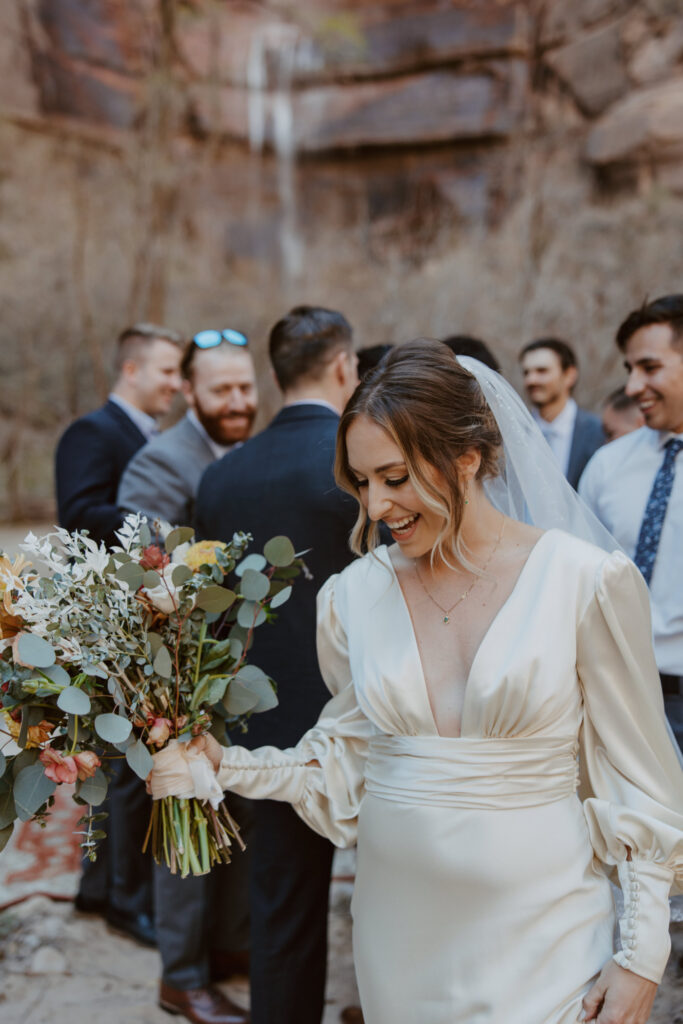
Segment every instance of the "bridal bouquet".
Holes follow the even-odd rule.
[[[0,851],[8,841],[16,819],[46,821],[57,784],[74,783],[73,798],[87,809],[80,821],[83,848],[93,860],[103,814],[93,811],[107,796],[107,763],[122,757],[142,780],[151,772],[153,753],[186,753],[197,777],[194,795],[155,799],[146,841],[158,863],[163,860],[172,872],[204,874],[217,862],[229,862],[231,838],[241,842],[213,778],[202,778],[202,759],[192,758],[191,738],[209,732],[225,744],[227,723],[245,728],[248,715],[277,706],[275,684],[255,665],[246,661],[256,627],[268,621],[291,594],[292,582],[304,566],[287,537],[272,538],[260,553],[245,554],[250,536],[236,533],[230,543],[195,542],[191,528],[175,528],[155,544],[144,517],[128,516],[117,536],[121,545],[108,549],[85,535],[59,529],[39,539],[30,533],[22,546],[24,554],[12,562],[0,553],[0,734],[8,738],[0,747]],[[13,739],[21,752],[6,756],[2,751]]]

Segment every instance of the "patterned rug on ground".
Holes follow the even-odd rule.
[[[83,810],[71,800],[71,789],[60,785],[55,792],[55,804],[44,828],[32,822],[16,821],[14,831],[8,844],[0,854],[0,909],[32,895],[43,894],[53,898],[72,899],[76,893],[80,874],[80,860],[79,837],[74,833]]]

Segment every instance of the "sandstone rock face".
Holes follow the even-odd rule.
[[[4,206],[0,229],[3,367],[14,383],[0,394],[0,516],[52,515],[52,453],[57,436],[71,418],[95,406],[107,393],[113,339],[126,321],[159,319],[190,333],[205,323],[239,325],[249,332],[263,383],[264,420],[279,400],[268,381],[265,339],[271,323],[295,302],[310,301],[344,309],[356,327],[358,345],[464,331],[489,337],[515,383],[517,349],[537,333],[564,334],[577,345],[584,370],[578,398],[591,405],[621,376],[612,339],[615,325],[643,297],[681,289],[680,220],[683,210],[683,26],[676,5],[666,0],[372,0],[59,0],[8,0],[0,6],[0,197]]]

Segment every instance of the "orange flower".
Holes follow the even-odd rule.
[[[169,719],[162,717],[153,717],[148,736],[148,743],[160,747],[164,745],[169,738],[172,723]]]
[[[170,563],[170,557],[157,545],[151,544],[143,549],[142,556],[139,563],[142,568],[148,570],[160,570]]]
[[[12,601],[12,591],[24,589],[25,581],[21,576],[22,570],[30,564],[20,555],[12,562],[4,555],[0,555],[0,639],[7,639],[14,636],[22,630],[23,622],[21,618],[14,614],[14,607]]]

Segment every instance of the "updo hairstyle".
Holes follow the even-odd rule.
[[[451,350],[442,342],[421,338],[393,349],[356,389],[342,414],[337,437],[335,472],[338,485],[359,500],[359,515],[351,536],[351,549],[359,555],[379,544],[378,524],[370,521],[349,466],[346,440],[348,429],[358,416],[365,416],[384,429],[401,451],[412,483],[422,502],[445,520],[431,554],[452,565],[454,558],[459,564],[470,565],[461,545],[460,531],[465,505],[465,487],[456,463],[457,458],[474,448],[481,454],[481,463],[476,476],[477,481],[498,475],[501,469],[502,439],[495,419],[475,378],[458,363]],[[445,482],[445,487],[438,487],[430,478],[428,466],[437,469]]]

